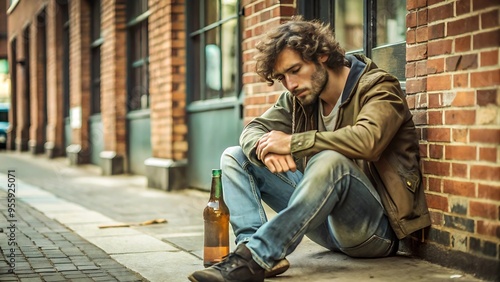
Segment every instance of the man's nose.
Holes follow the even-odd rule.
[[[286,87],[289,91],[293,91],[294,90],[298,87],[298,82],[297,84],[296,79],[289,75],[286,75],[285,77]]]

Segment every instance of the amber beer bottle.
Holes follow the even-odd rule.
[[[224,201],[221,180],[222,169],[212,169],[212,180],[210,196],[209,200],[203,212],[204,224],[204,252],[203,259],[205,268],[221,261],[223,257],[229,254],[229,211]]]

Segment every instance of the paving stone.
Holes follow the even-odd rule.
[[[140,281],[140,277],[112,259],[108,254],[54,220],[46,216],[19,200],[15,203],[20,211],[16,214],[18,222],[16,232],[16,265],[14,274],[9,273],[11,267],[6,263],[10,250],[6,238],[0,238],[0,281],[46,281],[50,282],[65,281],[105,281],[118,281],[115,276],[119,275],[122,281]],[[72,206],[73,212],[78,213],[78,220],[83,218],[83,222],[96,221],[87,217],[83,214],[86,210],[76,205]],[[67,218],[62,209],[53,209],[60,218]],[[40,204],[42,200],[35,200],[31,197],[31,202]],[[0,199],[5,196],[4,190],[0,189]],[[114,274],[102,269],[104,267],[109,267]],[[5,217],[6,210],[0,206],[0,210]],[[109,221],[105,216],[97,219],[103,221]],[[100,261],[105,265],[101,266],[92,261]],[[56,202],[55,196],[51,201]],[[4,232],[0,236],[6,236]]]
[[[55,264],[54,266],[58,271],[62,272],[74,270],[77,270],[77,267],[74,265],[69,263],[67,264]]]
[[[21,278],[20,281],[23,282],[40,282],[40,278],[38,277],[30,277],[28,278]]]

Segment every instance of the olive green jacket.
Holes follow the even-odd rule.
[[[334,150],[353,160],[371,180],[379,194],[391,224],[398,238],[402,239],[413,232],[430,225],[430,218],[422,185],[422,179],[419,162],[419,150],[417,133],[403,92],[398,81],[395,77],[380,69],[369,59],[363,56],[357,55],[346,57],[352,66],[342,95],[337,120],[334,131],[318,131],[318,103],[304,107],[288,92],[284,92],[275,104],[261,116],[254,119],[245,127],[240,138],[240,146],[252,162],[262,166],[262,162],[256,158],[255,144],[264,133],[274,130],[292,134],[291,151],[299,169],[303,171],[310,157],[323,150]]]

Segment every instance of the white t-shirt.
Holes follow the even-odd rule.
[[[341,97],[339,97],[334,107],[330,113],[326,116],[324,115],[323,110],[323,103],[321,99],[317,99],[319,100],[319,119],[318,123],[319,131],[333,131],[336,123],[337,119],[338,110],[340,105]]]

